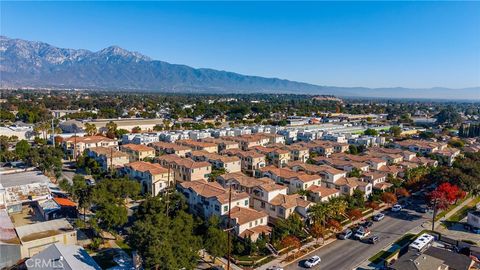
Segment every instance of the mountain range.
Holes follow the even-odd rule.
[[[59,48],[46,43],[19,39],[13,39],[0,35],[0,87],[63,88],[72,88],[114,90],[139,90],[165,92],[231,93],[280,93],[303,94],[327,94],[339,96],[366,97],[449,99],[480,99],[480,87],[459,89],[437,88],[422,89],[396,88],[375,88],[322,86],[283,79],[244,75],[237,73],[204,68],[194,68],[184,65],[172,64],[162,61],[154,60],[140,53],[128,51],[117,46],[113,46],[94,52],[88,50]]]

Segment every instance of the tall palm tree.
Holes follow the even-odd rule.
[[[330,207],[325,203],[318,203],[310,207],[308,211],[312,214],[312,218],[315,224],[316,223],[320,223],[322,225],[320,226],[325,226],[326,220],[329,216],[331,213]]]

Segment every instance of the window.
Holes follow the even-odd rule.
[[[217,205],[215,205],[215,211],[218,212],[220,211],[220,207]]]
[[[284,212],[283,208],[279,208],[278,210],[279,214],[283,215],[284,213]]]
[[[260,208],[261,206],[261,208],[265,208],[265,202],[262,201],[261,204]]]
[[[244,205],[247,206],[248,206],[249,203],[248,200],[245,200]]]
[[[228,211],[228,205],[227,205],[223,207],[224,211],[224,212]]]
[[[249,222],[249,226],[251,229],[252,225],[252,222]]]

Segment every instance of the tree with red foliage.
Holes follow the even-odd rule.
[[[453,185],[447,182],[443,183],[436,188],[436,192],[437,191],[444,194],[444,197],[451,203],[455,202],[458,198],[458,193],[459,195],[460,190],[457,185]]]
[[[341,223],[334,219],[329,219],[327,223],[327,225],[331,230],[332,228],[334,232],[339,231],[342,229]]]
[[[292,235],[289,235],[282,239],[281,243],[283,247],[293,247],[293,249],[295,249],[299,250],[301,246],[301,244],[300,240],[296,237]]]
[[[429,193],[428,198],[431,206],[432,206],[434,213],[433,212],[432,223],[432,231],[434,231],[435,225],[435,221],[438,210],[440,210],[447,209],[450,204],[450,202],[445,193],[436,189]]]
[[[390,204],[395,204],[397,201],[397,196],[394,194],[390,192],[384,192],[381,197],[381,200],[386,203],[392,205]]]
[[[397,188],[396,191],[396,195],[402,197],[409,197],[410,195],[410,194],[407,189],[403,188]]]
[[[362,212],[358,209],[353,209],[349,210],[347,214],[351,220],[356,220],[362,217]]]

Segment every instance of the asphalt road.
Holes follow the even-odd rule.
[[[400,212],[394,213],[388,210],[384,212],[386,216],[381,222],[375,222],[370,229],[372,233],[379,236],[379,241],[374,245],[363,243],[357,240],[348,239],[346,240],[338,240],[322,248],[316,252],[311,254],[307,258],[302,258],[284,268],[286,269],[306,269],[303,264],[305,260],[314,255],[320,256],[321,261],[317,266],[311,269],[334,270],[349,270],[356,267],[365,260],[371,257],[384,248],[388,246],[411,229],[422,224],[426,220],[431,218],[431,213],[423,214],[410,210],[405,209]]]

